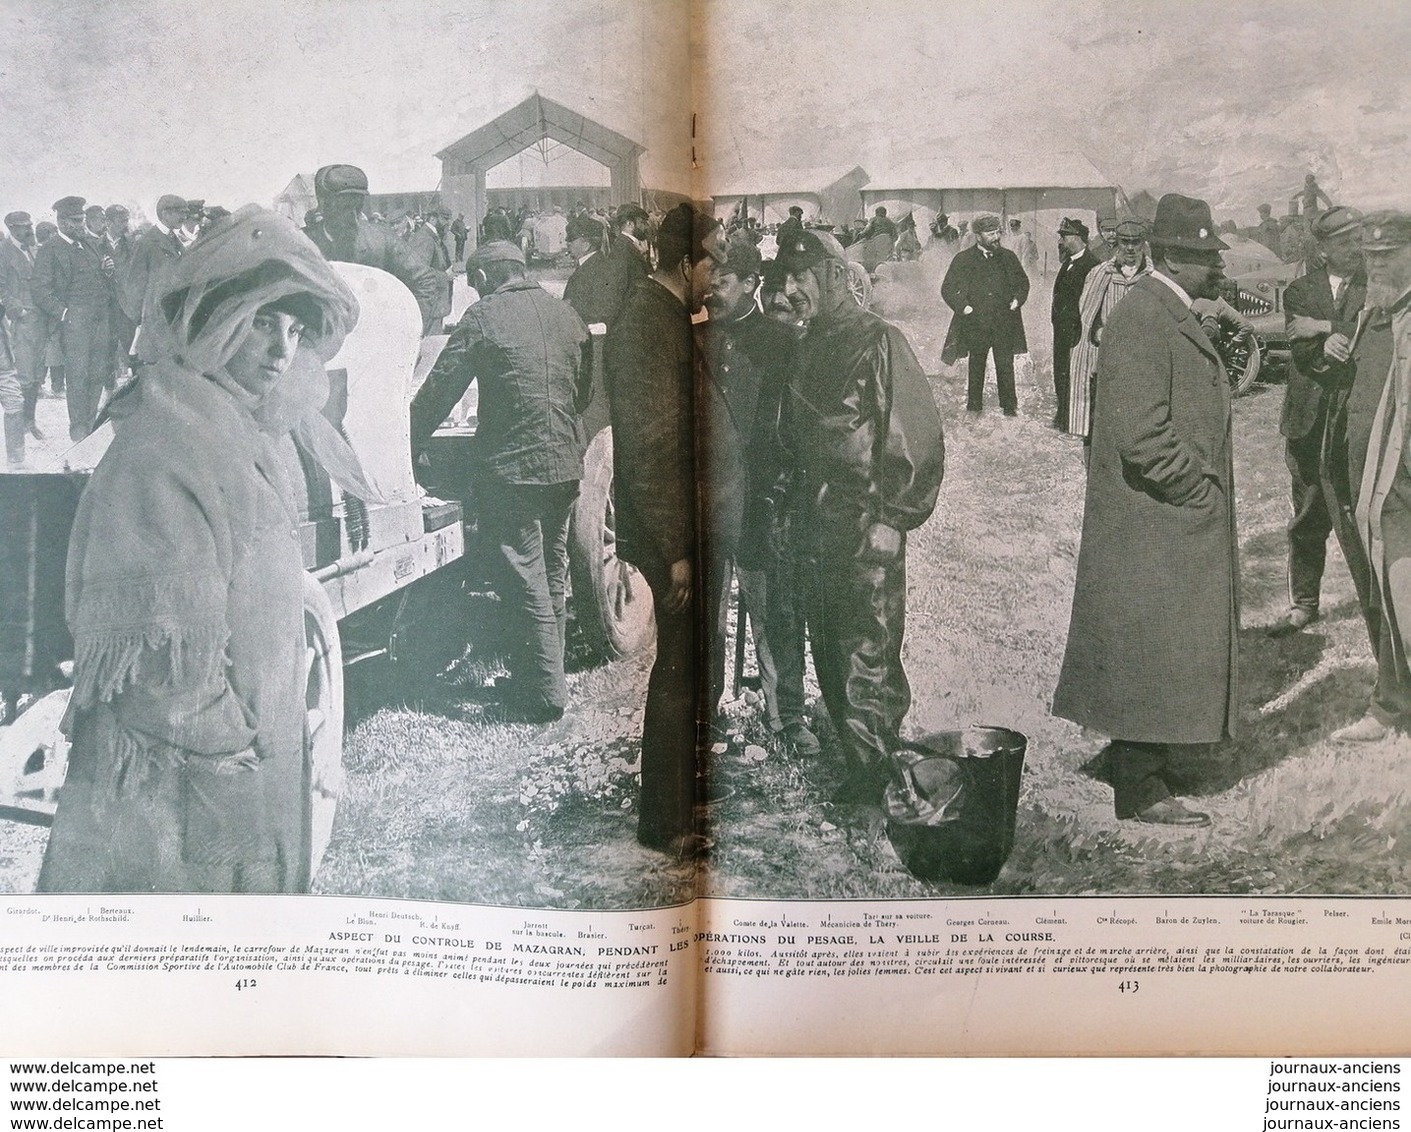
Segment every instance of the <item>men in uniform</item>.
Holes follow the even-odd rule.
[[[1053,707],[1054,714],[1111,736],[1106,758],[1117,818],[1177,826],[1208,825],[1210,819],[1174,798],[1170,760],[1172,744],[1209,744],[1233,736],[1237,712],[1236,661],[1238,642],[1237,571],[1229,382],[1218,354],[1190,307],[1192,299],[1216,297],[1222,272],[1221,249],[1207,202],[1168,193],[1159,200],[1151,235],[1153,273],[1138,280],[1107,321],[1099,359],[1089,475],[1069,636]]]
[[[780,439],[794,459],[786,506],[791,533],[788,585],[805,608],[818,682],[843,755],[845,778],[834,799],[860,816],[873,814],[893,773],[900,729],[912,698],[901,659],[905,626],[907,533],[928,520],[935,506],[944,470],[942,424],[927,380],[902,331],[858,306],[849,293],[846,253],[830,234],[807,230],[779,249],[786,293],[806,328],[781,410]]]
[[[420,262],[405,244],[392,233],[362,218],[361,213],[369,188],[365,172],[352,165],[336,164],[320,168],[315,174],[314,188],[322,220],[307,234],[329,260],[359,263],[389,272],[403,282],[415,296],[423,318],[423,332],[428,334],[451,309],[445,275]]]
[[[723,256],[718,223],[682,204],[666,215],[658,231],[656,271],[633,284],[606,338],[605,363],[613,430],[619,556],[639,568],[652,592],[658,646],[648,686],[643,725],[638,842],[678,858],[696,857],[707,846],[694,827],[697,698],[695,674],[699,597],[693,414],[696,368],[691,316],[703,304],[713,263]]]
[[[165,273],[172,269],[185,249],[178,233],[188,213],[188,202],[175,194],[164,194],[158,200],[156,206],[157,221],[136,239],[125,271],[118,279],[117,296],[125,317],[137,326],[148,322],[149,317],[160,324],[160,314],[155,312],[155,302]],[[145,340],[138,338],[138,357],[145,362],[153,362],[158,354],[154,335],[148,335]]]
[[[1292,516],[1288,527],[1290,610],[1270,631],[1275,637],[1295,632],[1317,620],[1327,540],[1334,523],[1323,491],[1321,466],[1329,396],[1319,380],[1331,360],[1328,349],[1338,353],[1342,344],[1350,343],[1366,291],[1361,248],[1361,213],[1349,208],[1332,208],[1320,214],[1312,225],[1319,252],[1320,264],[1288,285],[1283,303],[1293,354],[1280,423],[1291,480]]]
[[[1064,217],[1058,229],[1061,265],[1055,279],[1052,296],[1051,319],[1053,330],[1053,364],[1056,407],[1053,424],[1056,429],[1069,432],[1069,412],[1071,387],[1070,368],[1070,353],[1082,338],[1080,300],[1087,275],[1098,263],[1088,249],[1088,229],[1081,221]]]
[[[0,299],[13,360],[16,388],[20,403],[18,420],[11,426],[10,410],[6,410],[6,436],[17,463],[24,459],[25,431],[37,439],[43,438],[36,422],[36,410],[45,373],[44,349],[47,338],[46,317],[34,301],[31,284],[34,259],[37,251],[31,217],[26,212],[16,211],[4,217],[8,235],[0,244]]]
[[[764,549],[752,505],[760,493],[755,485],[771,483],[777,471],[776,421],[796,339],[790,329],[766,318],[754,299],[763,275],[760,253],[749,239],[731,237],[726,244],[726,259],[715,268],[706,302],[711,319],[702,326],[702,349],[707,371],[701,388],[698,450],[707,529],[703,533],[708,572],[707,615],[712,632],[709,710],[716,712],[725,687],[727,628],[732,574],[738,578],[742,614],[737,617],[737,632],[743,631],[746,611],[751,622],[770,728],[801,755],[816,755],[821,747],[804,722],[803,627],[801,620],[772,612],[774,604],[795,605],[777,576],[777,562]],[[774,629],[780,630],[780,656],[776,659]]]
[[[54,204],[59,229],[58,237],[37,251],[31,279],[33,299],[60,333],[67,388],[67,404],[71,439],[77,441],[91,433],[113,359],[109,325],[109,307],[112,297],[112,265],[86,235],[83,197],[66,196]]]
[[[1392,731],[1411,732],[1411,669],[1408,665],[1408,636],[1411,632],[1411,496],[1411,475],[1406,466],[1407,433],[1411,423],[1408,399],[1411,395],[1411,214],[1394,210],[1369,214],[1364,222],[1362,247],[1366,264],[1368,317],[1364,332],[1351,343],[1334,342],[1324,350],[1331,361],[1350,360],[1357,366],[1349,401],[1347,434],[1349,462],[1356,439],[1356,412],[1365,384],[1381,385],[1380,397],[1373,416],[1355,506],[1356,529],[1366,556],[1370,580],[1370,610],[1376,629],[1374,649],[1379,671],[1370,711],[1360,722],[1333,734],[1341,741],[1365,742],[1383,738]],[[1364,371],[1373,382],[1363,382]]]
[[[957,252],[942,282],[942,297],[954,313],[942,355],[949,360],[969,355],[967,410],[976,413],[982,410],[987,357],[993,352],[999,401],[1005,416],[1017,416],[1018,404],[1014,378],[1014,355],[1028,351],[1021,311],[1029,292],[1029,278],[1016,254],[1000,245],[1000,218],[989,213],[974,220],[976,243]]]
[[[1139,279],[1152,271],[1146,252],[1146,225],[1138,219],[1128,219],[1116,224],[1111,234],[1115,249],[1111,258],[1090,271],[1086,277],[1079,303],[1080,338],[1069,354],[1070,395],[1067,419],[1070,432],[1088,439],[1091,430],[1092,397],[1099,356],[1099,345],[1103,329],[1113,309]]]
[[[568,701],[564,665],[569,518],[583,473],[586,442],[581,416],[591,397],[592,374],[586,327],[572,309],[526,276],[523,252],[511,242],[481,244],[467,262],[471,283],[483,297],[466,311],[415,397],[411,407],[413,451],[424,449],[433,433],[474,380],[480,383],[474,469],[465,476],[474,482],[480,535],[497,552],[498,592],[513,619],[507,716],[532,722],[551,722],[561,717]]]

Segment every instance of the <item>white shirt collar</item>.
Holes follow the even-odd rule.
[[[77,246],[77,242],[68,236],[61,230],[57,232],[57,237],[72,245]]]
[[[1330,269],[1327,273],[1331,289],[1335,296],[1339,286],[1346,281],[1345,277],[1334,274]]]
[[[597,253],[597,249],[591,250],[577,261],[580,266],[585,263]]]
[[[173,234],[173,230],[162,223],[163,222],[158,221],[153,226],[161,233],[169,236]]]
[[[1192,303],[1192,299],[1182,287],[1163,273],[1153,268],[1150,273],[1152,277],[1169,287],[1180,299],[1184,306],[1189,309]]]

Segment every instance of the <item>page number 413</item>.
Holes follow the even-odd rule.
[[[1134,994],[1138,992],[1140,984],[1138,980],[1123,980],[1118,987],[1119,993],[1130,993]],[[252,984],[254,980],[246,980]]]

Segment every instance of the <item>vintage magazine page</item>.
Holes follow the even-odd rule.
[[[0,989],[7,1019],[0,1050],[21,1054],[1403,1054],[1410,948],[1405,651],[1396,628],[1398,413],[1390,312],[1403,234],[1405,13],[1373,0],[1339,8],[1017,0],[996,5],[737,0],[292,4],[6,0],[4,212],[7,465],[0,489]],[[536,417],[526,373],[559,391]],[[532,323],[538,368],[513,352]]]

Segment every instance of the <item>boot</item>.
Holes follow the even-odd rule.
[[[26,429],[22,412],[6,412],[4,416],[4,433],[8,467],[14,469],[24,466],[25,456],[25,437]]]
[[[32,437],[37,440],[44,440],[44,434],[38,427],[36,421],[36,410],[41,390],[38,384],[23,390],[23,414],[25,426]]]

